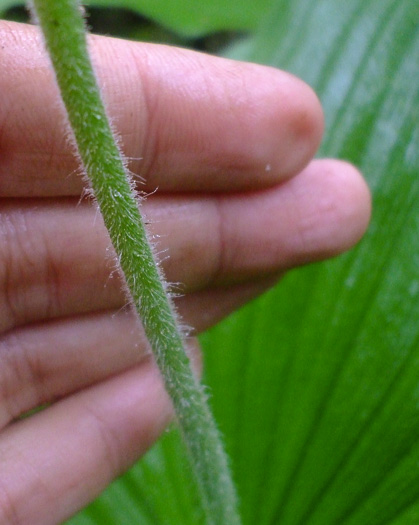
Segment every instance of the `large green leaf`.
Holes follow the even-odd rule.
[[[270,4],[270,0],[222,0],[185,0],[181,1],[175,0],[85,0],[83,4],[107,7],[121,7],[130,9],[148,17],[175,31],[188,36],[195,36],[219,30],[250,30],[256,27],[261,17]],[[0,0],[0,16],[8,8],[24,4],[23,0]]]
[[[361,166],[374,193],[374,216],[368,235],[357,248],[345,256],[292,273],[277,288],[220,325],[204,337],[207,376],[215,412],[225,436],[241,498],[244,523],[251,525],[411,525],[419,523],[419,57],[419,5],[417,0],[279,0],[253,40],[235,50],[236,54],[293,71],[315,87],[325,107],[327,131],[321,154],[343,157]],[[177,434],[169,433],[147,457],[70,524],[106,524],[195,525],[201,523]]]

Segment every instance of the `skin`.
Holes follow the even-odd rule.
[[[95,498],[112,480],[136,461],[155,441],[171,419],[171,409],[138,322],[132,316],[114,263],[107,234],[92,202],[84,197],[83,184],[50,67],[44,54],[37,29],[23,25],[0,22],[0,54],[3,73],[0,80],[0,524],[58,524]],[[366,230],[370,215],[370,194],[364,181],[354,166],[332,159],[312,160],[323,135],[322,107],[311,89],[295,77],[271,68],[235,62],[178,49],[92,36],[91,50],[108,109],[140,191],[152,193],[143,206],[167,278],[181,295],[176,301],[183,322],[199,333],[272,285],[290,268],[337,255],[355,244]],[[200,366],[198,343],[191,337],[188,344],[197,370]],[[36,415],[22,419],[24,413],[45,403],[51,406]]]

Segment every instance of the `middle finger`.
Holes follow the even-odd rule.
[[[144,204],[145,217],[151,220],[150,225],[168,282],[177,283],[176,290],[184,293],[251,280],[282,271],[292,266],[334,255],[353,244],[364,231],[369,215],[366,203],[367,190],[364,183],[353,167],[334,161],[316,161],[296,177],[285,184],[264,191],[226,196],[153,197]],[[86,202],[77,206],[74,200],[50,201],[3,202],[0,212],[0,295],[1,331],[33,321],[123,306],[127,302],[118,272],[114,271],[115,264],[107,233],[95,207]]]

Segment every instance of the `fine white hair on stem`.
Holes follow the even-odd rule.
[[[205,392],[190,367],[190,361],[185,351],[185,336],[179,322],[174,303],[166,293],[162,269],[156,262],[139,209],[139,203],[142,199],[137,190],[135,182],[128,174],[126,160],[118,147],[119,137],[112,132],[88,54],[85,23],[81,16],[77,0],[33,0],[71,125],[78,144],[78,151],[84,165],[112,243],[115,249],[115,258],[124,276],[121,280],[130,302],[136,310],[160,370],[167,391],[171,398],[189,454],[190,464],[199,488],[207,525],[239,525],[241,521],[237,509],[237,496],[220,436],[206,400]]]

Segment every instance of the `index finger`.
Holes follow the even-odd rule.
[[[321,137],[323,124],[321,108],[316,96],[308,86],[291,75],[271,68],[213,57],[191,51],[164,46],[138,43],[104,37],[92,36],[90,41],[93,60],[113,126],[120,137],[124,155],[131,160],[129,167],[144,184],[141,189],[152,190],[158,187],[164,191],[240,191],[270,186],[293,175],[304,167],[316,151]],[[0,53],[3,72],[0,78],[0,196],[64,196],[80,194],[83,184],[78,174],[68,130],[51,67],[44,51],[38,29],[31,26],[7,22],[0,22]]]

